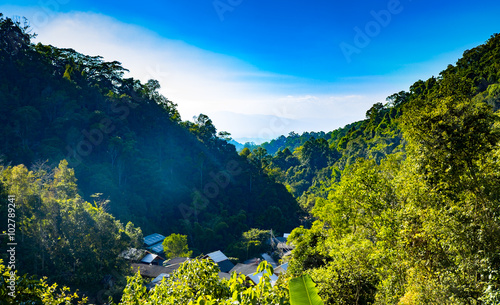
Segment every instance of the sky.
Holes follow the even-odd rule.
[[[454,64],[464,51],[483,43],[493,34],[500,32],[500,1],[458,1],[397,0],[353,1],[319,0],[301,1],[287,0],[164,0],[160,1],[30,0],[13,0],[8,3],[0,2],[0,12],[9,17],[22,16],[28,18],[39,42],[63,48],[72,48],[87,55],[100,55],[109,61],[117,60],[130,71],[127,76],[137,78],[144,82],[156,78],[162,86],[160,92],[176,104],[183,120],[190,120],[201,113],[208,115],[219,131],[228,131],[239,142],[268,140],[293,131],[330,131],[352,122],[364,119],[366,111],[376,102],[384,103],[387,96],[408,88],[417,80],[436,76],[450,64]]]

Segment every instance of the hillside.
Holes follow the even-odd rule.
[[[42,304],[69,304],[75,297],[47,286],[55,282],[95,293],[106,274],[117,274],[118,283],[111,294],[123,304],[297,304],[289,299],[299,291],[319,293],[319,304],[498,304],[500,300],[500,122],[500,34],[495,34],[484,44],[465,52],[455,65],[450,65],[437,76],[415,82],[409,89],[389,96],[386,104],[376,103],[366,113],[366,119],[329,132],[294,133],[237,153],[228,133],[218,131],[208,116],[201,114],[193,121],[181,121],[176,104],[158,93],[159,83],[153,79],[145,83],[124,76],[127,70],[118,63],[43,44],[32,44],[29,28],[0,15],[0,157],[0,217],[16,219],[18,247],[23,254],[16,261],[17,275],[4,271],[12,254],[2,251],[0,302],[5,299],[10,276],[18,284],[20,297]],[[185,263],[156,289],[147,290],[139,274],[125,279],[130,268],[116,255],[126,248],[142,246],[142,236],[154,232],[184,234],[182,248],[195,256],[219,249],[244,261],[252,250],[259,251],[269,228],[281,233],[294,229],[287,240],[296,248],[285,259],[289,264],[276,282],[271,283],[272,266],[261,264],[262,280],[254,285],[243,275],[220,281],[218,266],[203,259]],[[48,280],[32,279],[26,275],[49,276]],[[297,286],[291,283],[298,279],[303,282]],[[1,242],[7,245],[7,233]]]
[[[299,224],[300,210],[295,200],[282,185],[276,183],[236,153],[234,146],[227,143],[228,133],[218,133],[210,118],[202,114],[193,122],[181,120],[175,104],[158,93],[159,83],[153,79],[144,84],[135,79],[123,77],[127,70],[118,62],[107,62],[97,56],[88,56],[71,49],[61,49],[51,46],[31,43],[29,30],[7,18],[0,17],[0,117],[2,124],[0,131],[0,154],[5,165],[23,164],[30,169],[43,165],[53,169],[64,158],[75,172],[81,197],[91,202],[91,195],[98,193],[105,199],[110,199],[106,210],[125,223],[131,221],[146,234],[157,232],[166,235],[175,232],[189,235],[189,245],[198,253],[211,251],[225,247],[239,240],[242,233],[252,228],[273,229],[279,232],[288,232]]]
[[[473,99],[487,103],[495,111],[500,109],[499,72],[500,68],[499,47],[500,35],[493,35],[487,43],[465,52],[455,65],[450,65],[437,76],[424,81],[420,80],[411,85],[408,91],[401,91],[387,97],[387,104],[375,103],[366,113],[366,119],[329,132],[306,132],[301,135],[294,133],[284,136],[258,146],[266,150],[267,173],[285,185],[305,209],[311,209],[317,197],[326,198],[327,194],[324,189],[329,187],[333,182],[338,182],[342,171],[359,158],[380,160],[393,153],[405,151],[406,142],[402,135],[400,124],[400,119],[404,112],[404,106],[413,101],[432,96],[438,92],[442,81],[453,76],[470,81]]]
[[[387,105],[375,104],[367,113],[367,119],[354,124],[344,136],[330,138],[323,146],[325,151],[339,153],[327,166],[315,171],[314,183],[300,198],[302,204],[311,210],[314,222],[311,229],[293,230],[291,238],[296,245],[290,265],[291,275],[309,273],[318,285],[323,300],[328,304],[496,304],[500,301],[498,292],[499,280],[494,270],[498,270],[500,193],[498,109],[500,104],[500,34],[492,36],[485,44],[465,52],[455,65],[449,65],[439,76],[414,83],[408,92],[400,92],[389,97]],[[308,148],[305,144],[295,150],[294,155],[300,156],[300,151]]]

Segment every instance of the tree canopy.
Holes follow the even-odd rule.
[[[439,76],[417,81],[407,90],[388,96],[386,104],[376,103],[366,112],[366,119],[329,132],[292,133],[259,146],[245,147],[238,155],[227,132],[218,132],[211,119],[202,113],[191,121],[181,121],[176,104],[160,94],[158,80],[144,82],[124,77],[125,68],[117,61],[105,62],[102,57],[83,55],[74,50],[33,43],[28,24],[0,16],[0,158],[0,217],[7,220],[9,195],[16,197],[16,238],[21,239],[15,273],[0,262],[0,300],[12,303],[6,287],[11,280],[17,283],[19,299],[41,304],[68,304],[78,300],[67,288],[57,290],[56,282],[91,291],[110,273],[122,278],[114,301],[129,304],[287,304],[311,292],[311,304],[500,304],[500,121],[500,34],[493,35],[486,43],[465,52],[455,65],[449,65]],[[268,231],[288,232],[294,228],[288,240],[295,250],[284,258],[289,264],[286,274],[273,283],[270,276],[275,270],[265,262],[260,265],[261,281],[254,285],[234,272],[229,280],[220,279],[217,264],[196,258],[188,262],[150,291],[139,274],[124,279],[130,268],[117,254],[130,247],[142,247],[142,230],[168,235],[163,244],[167,257],[196,255],[219,249],[242,260],[268,250]],[[0,258],[7,262],[6,252],[1,253]]]
[[[187,237],[188,236],[174,233],[165,238],[162,244],[163,246],[163,251],[166,259],[177,257],[189,257],[192,255],[192,251],[189,251],[187,240]]]

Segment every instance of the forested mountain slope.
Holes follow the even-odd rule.
[[[193,122],[181,121],[176,105],[158,93],[159,83],[153,79],[144,84],[135,79],[123,77],[127,70],[118,62],[106,62],[100,57],[83,55],[71,49],[62,49],[41,44],[32,44],[27,29],[7,18],[0,17],[0,119],[2,123],[0,130],[0,154],[5,165],[25,164],[29,169],[35,164],[44,164],[54,168],[61,160],[66,159],[70,168],[74,168],[81,196],[90,202],[92,194],[101,193],[103,199],[110,199],[107,210],[123,222],[131,221],[147,234],[155,231],[166,235],[173,232],[188,234],[190,246],[198,253],[216,250],[238,240],[243,232],[252,228],[273,229],[279,232],[289,231],[298,225],[300,210],[296,202],[283,186],[270,179],[259,169],[237,154],[233,145],[226,143],[227,133],[218,133],[208,116],[201,115]]]
[[[120,253],[130,247],[142,247],[143,239],[141,229],[136,227],[130,222],[125,225],[106,212],[107,201],[96,196],[89,203],[79,196],[74,172],[64,159],[57,167],[53,168],[38,164],[30,171],[23,165],[0,167],[0,216],[10,224],[3,226],[1,230],[12,234],[1,236],[2,250],[0,258],[5,264],[14,265],[18,275],[25,275],[47,277],[50,284],[55,282],[77,288],[92,294],[102,289],[101,281],[106,275],[113,274],[116,283],[114,291],[109,294],[120,295],[122,291],[116,290],[125,287],[125,275],[130,275],[130,264],[118,257]],[[27,281],[17,286],[26,285],[25,289],[34,293],[34,282]],[[6,301],[5,290],[1,290],[0,301]],[[14,253],[4,250],[5,245]]]
[[[242,153],[251,157],[256,154],[266,161],[264,165],[268,173],[287,187],[299,201],[304,208],[310,209],[318,197],[326,198],[327,194],[324,190],[340,178],[340,172],[359,158],[372,158],[378,161],[392,153],[405,151],[406,142],[402,135],[399,117],[403,115],[405,105],[414,100],[425,98],[435,95],[441,87],[440,83],[444,79],[454,76],[470,82],[471,94],[475,100],[482,101],[491,106],[495,112],[500,106],[500,86],[499,82],[500,58],[499,35],[494,35],[488,42],[471,50],[467,50],[455,65],[450,65],[436,77],[432,77],[425,81],[420,80],[416,82],[406,91],[401,91],[388,97],[386,104],[376,103],[367,111],[365,120],[352,123],[342,128],[328,132],[307,132],[300,135],[293,133],[260,145],[264,150],[247,151]]]
[[[27,29],[0,14],[0,150],[4,162],[0,169],[0,215],[11,213],[5,208],[13,193],[22,204],[18,211],[24,257],[20,260],[19,271],[51,276],[50,280],[77,285],[122,267],[116,255],[121,249],[139,244],[142,232],[131,223],[123,224],[131,220],[145,232],[184,233],[195,253],[225,248],[236,253],[244,252],[244,245],[238,242],[242,233],[252,228],[273,229],[284,232],[298,225],[301,212],[294,195],[307,212],[308,226],[295,229],[288,239],[294,246],[286,275],[273,287],[268,279],[248,289],[242,277],[220,282],[216,265],[198,261],[182,266],[181,271],[153,292],[147,292],[138,276],[131,278],[123,294],[123,304],[155,302],[166,304],[197,303],[290,304],[288,279],[308,273],[314,281],[325,304],[500,304],[500,126],[500,34],[494,35],[483,45],[465,52],[462,58],[435,77],[414,83],[409,89],[390,96],[386,105],[378,103],[368,110],[366,119],[328,133],[292,134],[251,150],[245,148],[238,154],[207,116],[201,115],[193,122],[182,122],[175,105],[158,93],[159,85],[154,79],[144,84],[124,76],[125,69],[117,62],[104,62],[102,58],[83,55],[73,50],[31,44]],[[59,298],[38,280],[35,284],[20,280],[20,287],[49,299]],[[271,156],[265,147],[278,150]]]
[[[309,273],[320,288],[320,293],[326,304],[498,304],[500,300],[499,256],[500,250],[500,170],[498,159],[500,152],[500,123],[497,109],[500,101],[500,35],[496,34],[484,44],[465,53],[455,66],[451,65],[436,78],[416,82],[408,92],[401,92],[390,97],[388,105],[375,105],[367,119],[359,124],[342,145],[343,141],[330,141],[330,149],[337,148],[342,155],[337,160],[345,160],[331,176],[329,181],[313,185],[308,195],[313,201],[310,207],[315,221],[311,229],[294,229],[290,238],[297,247],[290,262],[289,271],[293,274]],[[381,136],[379,141],[371,142],[388,131],[401,136],[402,149],[379,150],[382,154],[373,154],[372,147],[387,147],[393,137]],[[389,114],[396,112],[392,127],[376,130]],[[359,148],[346,154],[352,142]],[[370,115],[378,111],[385,113],[383,117]]]

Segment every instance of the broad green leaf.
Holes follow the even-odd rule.
[[[290,297],[291,305],[322,305],[324,304],[318,294],[318,290],[315,285],[310,276],[307,274],[290,280],[289,284],[290,292]]]

